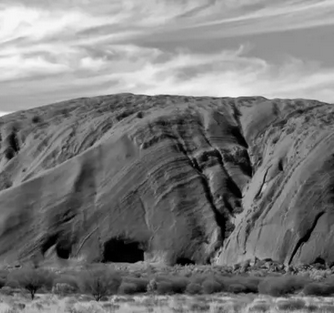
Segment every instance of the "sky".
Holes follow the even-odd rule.
[[[151,95],[161,94],[222,97],[261,96],[272,98],[309,98],[334,103],[334,0],[56,0],[0,0],[0,114],[48,104],[73,98],[97,96],[124,92]]]

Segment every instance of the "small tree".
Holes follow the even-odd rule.
[[[17,283],[20,287],[25,289],[29,291],[31,295],[31,299],[33,300],[35,296],[36,291],[44,287],[52,287],[53,275],[47,271],[39,269],[31,268],[23,268],[25,269],[16,270],[12,275],[11,280]]]
[[[113,294],[117,293],[118,289],[121,284],[122,280],[121,276],[116,272],[104,269],[97,269],[86,272],[83,278],[83,287],[84,291],[93,295],[96,301],[100,301],[104,297]]]

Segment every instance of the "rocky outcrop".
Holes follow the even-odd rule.
[[[239,263],[255,257],[288,264],[311,263],[320,258],[329,264],[333,262],[332,206],[334,157],[333,126],[334,110],[331,105],[315,101],[297,100],[270,100],[260,97],[226,98],[203,98],[172,96],[148,96],[121,94],[109,96],[79,99],[12,114],[1,118],[0,203],[0,256],[7,261],[42,256],[46,258],[80,258],[89,261],[134,262],[142,260],[167,264],[183,264],[215,262],[224,265]]]

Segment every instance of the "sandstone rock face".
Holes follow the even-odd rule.
[[[268,259],[287,264],[313,263],[320,260],[334,264],[334,217],[333,213],[334,189],[334,106],[316,101],[296,100],[270,100],[260,97],[226,98],[203,98],[172,96],[148,96],[121,94],[101,97],[78,99],[0,117],[1,137],[0,183],[0,257],[8,261],[41,256],[48,258],[80,258],[88,261],[133,262],[144,260],[169,264],[180,264],[213,262],[230,265],[255,258]]]

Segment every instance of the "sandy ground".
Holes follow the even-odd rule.
[[[175,296],[115,296],[111,297],[106,301],[97,302],[86,296],[74,295],[76,296],[61,297],[50,294],[41,294],[37,295],[35,300],[31,301],[28,295],[19,293],[12,296],[0,295],[0,313],[14,313],[18,312],[33,313],[39,312],[62,313],[145,313],[171,313],[194,312],[222,313],[251,312],[265,312],[257,309],[260,304],[268,305],[268,312],[311,312],[307,309],[299,310],[289,310],[283,311],[278,309],[278,304],[284,302],[290,301],[297,298],[273,298],[266,296],[245,295],[235,296],[230,296],[226,294],[218,294],[211,296],[206,295],[200,296],[187,296],[183,295]],[[303,298],[307,305],[312,304],[318,306],[317,312],[334,312],[334,298],[307,298]]]

